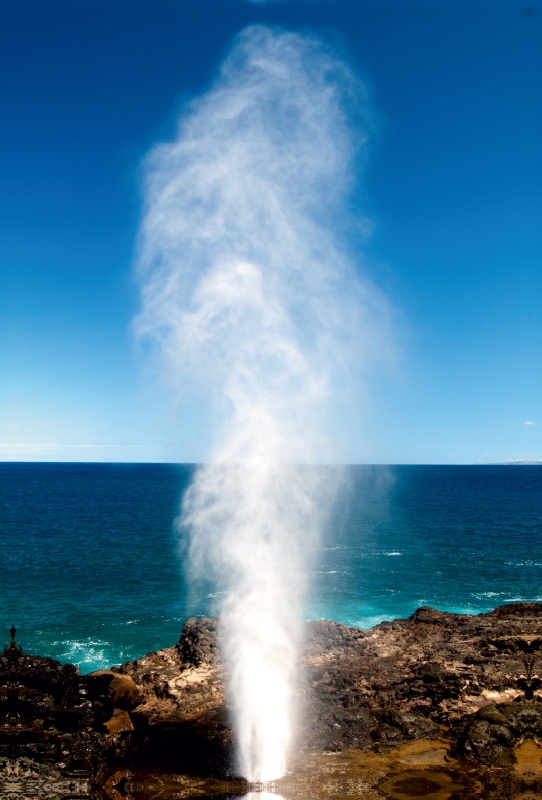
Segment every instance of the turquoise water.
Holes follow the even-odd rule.
[[[212,613],[213,599],[209,590],[189,596],[183,579],[182,550],[174,525],[181,498],[195,467],[188,465],[41,464],[5,463],[0,464],[0,541],[2,557],[0,629],[7,644],[11,622],[17,626],[19,643],[27,650],[78,664],[83,671],[132,659],[178,640],[184,619],[191,614]],[[318,557],[306,610],[307,618],[327,618],[367,627],[385,619],[409,615],[422,603],[444,610],[479,612],[518,600],[542,600],[542,467],[353,466],[347,468],[347,482]]]

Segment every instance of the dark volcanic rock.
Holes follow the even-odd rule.
[[[93,794],[93,787],[104,783],[109,773],[109,766],[122,760],[128,751],[129,739],[124,735],[111,735],[106,726],[114,711],[113,704],[114,692],[110,685],[113,675],[82,676],[73,665],[62,665],[52,659],[25,654],[15,643],[15,629],[12,629],[12,641],[0,657],[0,769],[2,786],[7,780],[12,794],[25,794],[27,782],[34,786],[33,792],[39,797],[41,792],[34,784],[42,786],[45,794]]]
[[[192,618],[185,623],[179,643],[174,647],[151,653],[136,661],[125,664],[115,670],[119,674],[131,677],[143,694],[143,703],[130,714],[135,730],[132,745],[137,752],[138,763],[165,764],[171,769],[207,772],[228,772],[233,762],[233,738],[225,702],[222,672],[218,656],[217,637],[218,620]]]
[[[129,675],[119,674],[117,671],[101,669],[92,673],[87,677],[92,678],[102,676],[109,676],[109,686],[113,691],[112,701],[114,709],[119,709],[125,711],[130,711],[134,709],[143,702],[144,695]]]
[[[218,630],[218,619],[190,618],[183,626],[181,638],[176,647],[179,653],[181,663],[186,667],[191,666],[198,667],[206,663],[211,664],[218,660],[217,634]]]
[[[455,732],[458,742],[457,752],[462,755],[472,756],[483,763],[490,764],[501,755],[504,750],[512,748],[527,737],[538,741],[542,734],[542,702],[516,701],[516,702],[484,706],[473,716],[468,717],[455,726]]]
[[[531,777],[509,778],[514,749],[531,738],[534,748],[542,735],[542,604],[512,604],[478,616],[443,613],[424,607],[407,619],[383,623],[368,631],[324,621],[307,624],[298,685],[298,744],[301,753],[314,754],[365,751],[368,758],[385,757],[399,745],[407,747],[422,739],[453,744],[452,756],[485,772],[486,797],[506,797],[528,785]],[[54,766],[64,774],[99,782],[114,766],[132,764],[164,767],[189,774],[225,774],[232,769],[233,737],[224,695],[224,671],[218,655],[217,620],[188,619],[178,644],[116,668],[82,678],[74,667],[22,654],[13,644],[0,659],[0,758],[24,758],[35,764]]]
[[[396,745],[408,739],[435,738],[439,735],[438,725],[448,728],[458,741],[457,752],[487,764],[493,763],[525,737],[542,737],[540,660],[542,653],[542,606],[533,602],[502,607],[490,613],[473,616],[442,613],[429,608],[421,608],[411,618],[382,624],[369,631],[358,631],[326,623],[314,624],[308,637],[306,655],[306,674],[311,679],[312,693],[308,698],[308,706],[313,708],[308,733],[315,732],[329,720],[329,705],[338,703],[351,709],[365,708],[379,721],[370,734],[376,747]],[[349,745],[352,737],[335,728],[331,733],[333,746]],[[368,744],[366,735],[362,735],[363,743]]]
[[[537,663],[542,654],[542,604],[526,603],[501,607],[490,613],[475,616],[445,613],[423,606],[408,619],[383,623],[368,631],[324,621],[307,623],[298,702],[300,711],[299,742],[304,749],[334,752],[346,748],[383,750],[411,740],[438,738],[445,731],[457,740],[457,753],[484,763],[493,763],[525,736],[542,736],[542,724],[537,706],[542,702]],[[224,697],[223,673],[218,657],[216,620],[192,619],[186,623],[178,645],[119,668],[119,672],[130,675],[145,695],[145,701],[132,716],[137,731],[146,730],[149,743],[158,734],[158,740],[180,734],[187,741],[197,735],[198,747],[206,741],[206,758],[217,761],[219,751],[230,752],[232,739]]]

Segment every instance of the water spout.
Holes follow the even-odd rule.
[[[241,33],[210,91],[194,101],[180,120],[176,140],[156,147],[147,160],[146,211],[141,230],[139,264],[143,301],[138,330],[158,339],[173,386],[194,385],[213,406],[216,437],[208,463],[199,468],[184,499],[180,525],[189,535],[191,577],[212,577],[220,593],[220,643],[227,674],[227,691],[238,743],[239,771],[251,782],[267,782],[284,774],[295,728],[294,694],[302,606],[311,559],[333,502],[335,484],[328,469],[308,465],[334,458],[330,432],[338,398],[352,395],[352,364],[358,368],[381,334],[386,305],[376,290],[360,276],[338,243],[333,229],[343,224],[354,156],[364,145],[369,124],[364,111],[363,88],[346,65],[316,38],[254,26]],[[357,128],[348,123],[349,112],[357,114]]]

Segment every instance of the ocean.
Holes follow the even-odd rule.
[[[9,625],[16,624],[18,642],[26,651],[77,664],[83,672],[127,661],[177,642],[187,616],[213,613],[216,599],[209,587],[190,592],[183,576],[183,544],[174,524],[183,494],[195,469],[193,465],[145,464],[0,463],[0,551],[2,555],[0,588],[0,645],[9,643]],[[480,613],[505,603],[542,599],[542,468],[535,466],[351,466],[344,469],[346,482],[316,558],[305,613],[306,619],[330,619],[367,628],[383,620],[409,616],[419,605],[430,605],[441,610]]]

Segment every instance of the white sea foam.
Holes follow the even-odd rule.
[[[344,199],[350,188],[354,156],[365,145],[367,121],[363,88],[345,64],[315,38],[253,26],[241,34],[212,88],[192,104],[180,121],[176,140],[156,147],[147,161],[146,211],[141,230],[139,263],[143,302],[138,331],[157,337],[169,377],[177,388],[198,385],[205,399],[214,401],[215,444],[209,463],[198,470],[183,502],[181,527],[190,533],[191,575],[211,577],[221,621],[220,643],[227,670],[227,690],[237,736],[240,772],[251,782],[266,782],[284,775],[294,727],[293,697],[300,632],[300,615],[309,563],[334,497],[339,470],[294,465],[334,457],[326,432],[329,411],[340,397],[353,397],[351,376],[383,342],[388,310],[385,302],[368,282],[362,281],[332,232],[345,219]],[[349,112],[357,114],[356,129],[348,121]]]
[[[59,656],[62,660],[73,664],[84,672],[89,668],[96,669],[109,667],[110,663],[110,659],[108,653],[110,646],[109,642],[87,638],[83,640],[66,640],[52,642],[53,646],[61,646],[66,649]]]

